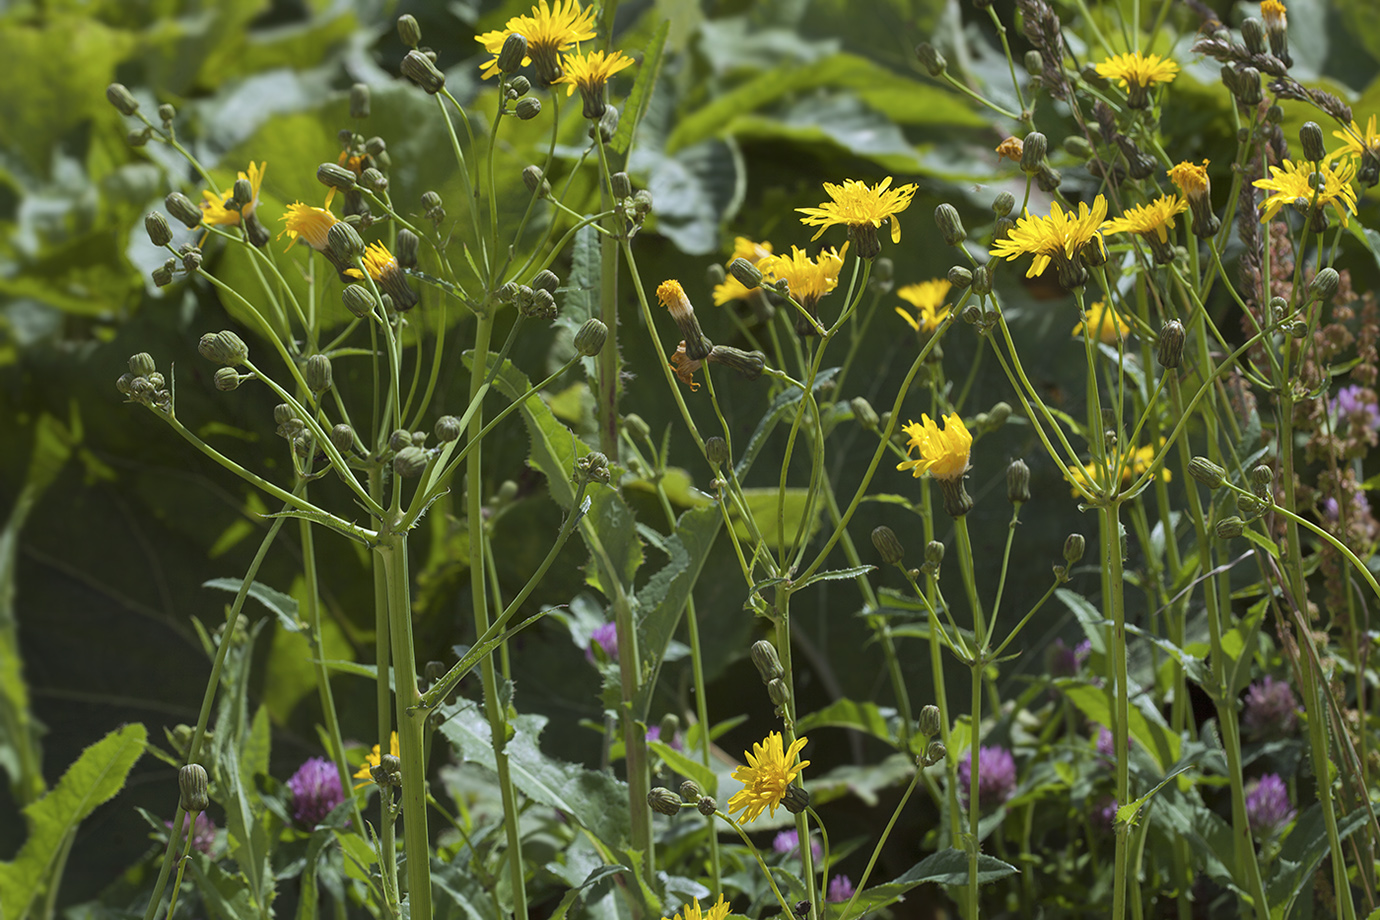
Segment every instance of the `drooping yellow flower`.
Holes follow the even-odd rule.
[[[1168,231],[1175,227],[1175,216],[1187,210],[1187,202],[1176,195],[1162,195],[1149,204],[1135,206],[1124,211],[1121,217],[1109,220],[1101,227],[1103,234],[1120,233],[1136,233],[1149,244],[1157,264],[1166,264],[1173,260],[1173,249],[1169,242]]]
[[[916,479],[928,472],[936,479],[943,481],[961,480],[969,465],[969,459],[973,438],[959,415],[952,413],[942,418],[944,429],[939,428],[927,414],[922,414],[921,423],[912,422],[902,427],[908,437],[907,454],[918,449],[919,455],[916,459],[903,461],[896,468],[901,471],[910,470]]]
[[[656,293],[659,302],[666,308],[681,331],[684,339],[681,343],[681,348],[691,360],[701,361],[708,356],[712,344],[703,334],[692,304],[680,283],[673,279],[668,279],[658,286]]]
[[[1133,108],[1145,108],[1149,101],[1149,90],[1154,84],[1172,82],[1180,70],[1175,62],[1156,54],[1143,55],[1138,51],[1113,56],[1095,65],[1097,73],[1105,79],[1116,80],[1128,96],[1128,104]]]
[[[1131,331],[1131,327],[1103,301],[1097,301],[1088,307],[1086,312],[1087,322],[1079,321],[1072,330],[1073,337],[1083,336],[1088,328],[1094,330],[1098,340],[1105,344],[1114,344],[1120,339],[1125,337]]]
[[[792,246],[791,255],[774,255],[762,260],[757,266],[767,281],[786,281],[790,295],[815,322],[808,322],[804,316],[796,315],[796,332],[801,335],[817,335],[818,305],[821,298],[836,288],[849,243],[845,243],[841,251],[832,248],[823,250],[813,260],[800,247]]]
[[[237,178],[249,181],[253,190],[252,200],[241,210],[234,210],[227,207],[233,194],[233,189],[228,189],[218,195],[208,190],[202,190],[203,200],[199,205],[203,211],[203,223],[215,226],[238,226],[243,218],[253,214],[259,203],[260,191],[267,163],[257,164],[251,161],[246,171],[237,172]]]
[[[562,60],[564,74],[553,82],[568,84],[567,95],[572,95],[577,88],[581,91],[583,104],[582,112],[585,118],[599,119],[605,112],[604,94],[607,81],[610,77],[635,63],[618,50],[607,56],[601,51],[596,50],[585,54],[565,55]]]
[[[549,6],[547,0],[540,0],[529,15],[517,16],[509,19],[504,28],[476,36],[476,40],[494,57],[483,66],[482,78],[487,79],[498,73],[498,55],[509,35],[519,33],[526,39],[528,54],[522,64],[533,63],[539,82],[554,83],[562,74],[559,56],[578,42],[595,38],[593,9],[582,9],[578,0],[555,0]]]
[[[717,902],[706,911],[702,913],[698,898],[693,899],[693,905],[686,905],[682,907],[681,911],[675,914],[673,920],[723,920],[729,912],[730,905],[724,901],[724,896],[720,894]]]
[[[328,210],[294,202],[287,209],[281,219],[287,223],[280,236],[287,235],[290,239],[289,247],[300,238],[318,252],[325,252],[327,248],[327,236],[330,229],[338,220],[333,213]]]
[[[1335,163],[1319,163],[1317,174],[1322,176],[1324,187],[1317,192],[1309,182],[1314,173],[1312,163],[1285,160],[1280,167],[1270,166],[1271,178],[1255,180],[1253,186],[1272,192],[1261,204],[1265,211],[1262,222],[1267,222],[1275,216],[1283,205],[1299,202],[1306,208],[1311,206],[1315,199],[1319,210],[1331,205],[1345,227],[1348,223],[1348,213],[1355,213],[1357,204],[1355,191],[1351,184],[1356,174],[1356,160],[1348,158]]]
[[[374,781],[371,772],[372,768],[380,765],[382,757],[380,745],[375,744],[366,758],[365,762],[353,776],[353,778],[366,780],[366,782],[357,784],[355,788],[361,788]],[[395,730],[391,735],[390,746],[390,753],[396,757],[400,752],[398,734]]]
[[[810,760],[795,762],[807,739],[801,736],[784,751],[781,733],[771,732],[761,744],[754,743],[752,752],[744,752],[748,765],[736,767],[731,777],[743,783],[745,787],[731,797],[728,804],[730,815],[744,809],[740,824],[753,822],[765,809],[769,809],[772,817],[786,795],[786,791]]]
[[[1035,256],[1025,277],[1035,277],[1043,273],[1052,260],[1056,261],[1062,285],[1071,288],[1082,284],[1087,273],[1075,261],[1083,247],[1091,243],[1103,247],[1099,231],[1106,217],[1107,203],[1104,196],[1097,195],[1091,208],[1084,202],[1080,202],[1078,212],[1064,211],[1057,202],[1052,203],[1049,217],[1027,214],[1019,219],[1006,237],[992,247],[989,254],[1013,261],[1026,253]]]
[[[896,311],[915,331],[929,333],[934,331],[949,313],[949,307],[944,303],[952,284],[946,279],[935,278],[922,283],[912,284],[901,288],[896,292],[899,297],[916,307],[916,316],[912,317],[911,312],[901,307],[897,307]]]
[[[850,237],[857,243],[857,256],[871,260],[881,251],[876,232],[884,222],[890,220],[892,243],[899,243],[901,235],[897,215],[908,207],[917,188],[913,183],[891,189],[892,177],[888,177],[873,187],[856,180],[845,180],[842,186],[825,182],[824,189],[833,201],[822,203],[819,207],[794,209],[807,216],[801,218],[801,224],[820,227],[811,241],[818,239],[827,228],[834,225],[843,225],[849,228]]]

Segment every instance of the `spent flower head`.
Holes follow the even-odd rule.
[[[873,259],[881,251],[875,232],[888,220],[891,224],[891,238],[894,245],[900,242],[901,232],[896,216],[908,207],[917,188],[913,183],[891,189],[892,177],[888,177],[874,186],[855,180],[847,180],[841,185],[825,182],[824,189],[832,200],[815,207],[794,209],[807,216],[801,218],[801,224],[820,227],[811,241],[818,239],[829,226],[842,225],[847,226],[851,239],[857,243],[856,253],[860,258]]]
[[[756,820],[765,808],[774,816],[776,808],[781,804],[788,788],[811,761],[796,761],[807,740],[805,737],[798,738],[788,748],[784,748],[781,733],[771,732],[761,744],[754,743],[752,752],[745,752],[747,765],[739,766],[732,772],[732,778],[742,783],[744,787],[730,798],[728,805],[730,814],[745,811],[739,822],[745,824]]]

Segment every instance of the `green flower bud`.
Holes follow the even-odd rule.
[[[946,58],[931,44],[927,42],[918,45],[915,50],[919,60],[931,77],[937,78],[945,73],[947,66]]]
[[[380,759],[380,763],[371,768],[370,773],[376,784],[382,787],[400,786],[402,782],[402,766],[400,758],[391,754],[383,754]]]
[[[759,287],[764,275],[751,262],[741,257],[737,257],[729,264],[728,271],[744,286],[750,289]]]
[[[362,285],[356,284],[349,284],[342,290],[342,302],[349,312],[356,317],[362,318],[369,315],[377,303],[372,293]]]
[[[678,716],[674,713],[668,713],[662,717],[659,723],[660,736],[668,746],[671,742],[680,731],[680,721]]]
[[[499,71],[506,74],[515,72],[521,68],[524,60],[528,57],[528,43],[526,38],[521,34],[515,32],[508,35],[504,42],[498,55],[496,63]]]
[[[173,279],[173,273],[176,262],[173,260],[169,260],[164,265],[154,269],[151,274],[152,279],[158,287],[164,287],[171,283]]]
[[[215,372],[213,380],[215,388],[222,392],[229,392],[235,390],[245,378],[232,367],[221,367]]]
[[[160,212],[150,212],[145,215],[145,229],[153,245],[160,247],[168,245],[172,239],[172,232],[167,220]]]
[[[944,744],[940,741],[934,740],[927,745],[923,762],[926,767],[932,766],[945,760],[947,756],[947,750]]]
[[[995,198],[992,205],[992,210],[997,217],[1007,217],[1013,209],[1015,204],[1015,198],[1009,191],[1002,191]]]
[[[880,419],[870,402],[862,397],[854,397],[850,402],[850,407],[854,418],[865,430],[874,430],[878,427]]]
[[[606,341],[608,333],[608,328],[603,322],[595,318],[591,318],[585,322],[575,336],[574,342],[577,352],[586,357],[592,357],[600,353]]]
[[[418,236],[407,228],[400,228],[397,234],[395,250],[395,255],[400,266],[404,268],[415,268],[418,264],[418,257],[420,241]]]
[[[1250,477],[1253,488],[1258,492],[1265,489],[1267,495],[1270,486],[1273,482],[1274,476],[1273,470],[1267,465],[1263,464],[1258,464],[1250,471]]]
[[[1033,76],[1041,75],[1043,72],[1043,59],[1039,52],[1034,50],[1029,50],[1023,56],[1023,65],[1026,70],[1028,75]]]
[[[710,463],[716,466],[722,466],[728,464],[731,460],[729,446],[723,437],[713,436],[705,440],[705,449],[706,457]]]
[[[787,787],[783,795],[781,804],[792,814],[800,814],[808,808],[810,803],[810,794],[802,787],[793,785]]]
[[[1078,135],[1069,135],[1062,142],[1065,151],[1071,155],[1081,160],[1090,160],[1094,154],[1094,149],[1085,137]]]
[[[169,126],[175,119],[176,115],[176,110],[174,106],[167,103],[159,104],[158,110],[158,114],[165,127]]]
[[[1014,459],[1008,465],[1006,473],[1008,492],[1008,500],[1014,504],[1022,504],[1031,501],[1030,484],[1030,469],[1023,459]]]
[[[351,426],[340,422],[332,428],[329,434],[330,440],[337,450],[343,454],[353,449],[354,445],[354,436]]]
[[[711,348],[706,360],[716,363],[735,371],[748,380],[756,380],[765,369],[765,354],[759,351],[747,351],[730,346],[716,345]]]
[[[762,683],[767,684],[782,677],[784,672],[775,648],[773,644],[766,640],[758,640],[751,646],[750,656],[759,673]]]
[[[525,96],[517,102],[514,111],[518,118],[522,120],[530,120],[536,117],[540,114],[542,106],[540,100],[533,96]]]
[[[1051,193],[1057,190],[1062,182],[1062,175],[1059,170],[1052,168],[1046,163],[1041,166],[1036,176],[1036,183],[1038,188],[1045,192]]]
[[[705,817],[712,817],[717,810],[717,804],[714,798],[710,796],[705,795],[700,797],[696,805],[698,812]]]
[[[1063,558],[1070,567],[1076,564],[1083,558],[1085,551],[1085,539],[1081,534],[1073,533],[1067,537],[1063,547]]]
[[[904,548],[894,532],[890,527],[882,525],[875,528],[871,533],[871,540],[882,561],[888,565],[899,565],[904,557]]]
[[[303,365],[303,376],[310,390],[318,394],[330,389],[333,383],[332,365],[329,358],[321,353],[309,357]]]
[[[647,799],[648,804],[653,811],[668,816],[674,816],[679,813],[682,802],[678,795],[665,787],[654,787],[649,791]]]
[[[623,199],[631,196],[632,192],[632,187],[630,179],[627,173],[619,171],[613,174],[610,178],[611,193],[615,199]]]
[[[992,269],[987,263],[974,268],[971,277],[971,285],[973,293],[982,296],[990,295],[992,288]]]
[[[349,99],[351,117],[358,119],[368,118],[371,113],[371,89],[366,83],[356,83],[351,86]]]
[[[1321,127],[1316,122],[1308,121],[1301,127],[1299,136],[1305,158],[1314,162],[1320,162],[1326,158],[1326,150]]]
[[[524,76],[518,75],[510,78],[508,87],[520,97],[530,91],[531,87],[531,82]]]
[[[1251,108],[1259,105],[1263,98],[1259,72],[1254,67],[1244,67],[1237,74],[1237,97],[1243,106]]]
[[[408,52],[401,63],[401,73],[429,94],[436,95],[445,85],[445,75],[440,71],[426,54],[415,49]]]
[[[972,272],[968,269],[959,265],[955,265],[950,267],[947,273],[947,278],[957,293],[966,289],[972,284],[973,276]]]
[[[396,474],[405,478],[413,478],[421,475],[427,466],[428,454],[426,450],[416,447],[408,446],[397,452],[393,462],[393,469]]]
[[[1034,175],[1039,172],[1044,162],[1047,152],[1047,140],[1045,135],[1034,130],[1025,136],[1023,143],[1020,164],[1021,170],[1028,175]]]
[[[550,184],[545,178],[541,167],[530,165],[523,169],[522,176],[524,184],[530,192],[535,193],[540,198],[546,198],[550,196],[551,192]]]
[[[935,220],[947,244],[951,246],[958,246],[966,240],[966,233],[959,214],[953,206],[947,203],[941,203],[935,209]]]
[[[1228,516],[1218,521],[1214,528],[1217,537],[1223,540],[1228,540],[1241,536],[1244,530],[1245,522],[1239,516]]]
[[[400,428],[393,431],[390,435],[388,445],[390,450],[398,452],[412,445],[412,433],[405,429]]]
[[[535,290],[544,290],[554,294],[558,288],[560,283],[559,277],[554,273],[548,270],[541,270],[532,280],[530,286]]]
[[[145,146],[152,137],[153,129],[147,126],[139,130],[130,130],[126,136],[126,143],[130,146],[136,148]]]
[[[327,233],[327,248],[330,255],[338,264],[351,265],[362,256],[365,250],[365,244],[355,228],[347,221],[338,221],[330,227]]]
[[[1221,487],[1225,480],[1226,470],[1206,457],[1196,456],[1190,460],[1188,470],[1191,477],[1211,490],[1215,490]]]
[[[679,794],[682,800],[692,803],[697,803],[703,795],[701,788],[692,780],[687,779],[680,785]]]
[[[131,356],[128,360],[128,367],[130,372],[136,376],[142,376],[147,377],[156,372],[156,364],[152,356],[147,353],[142,352]]]
[[[205,811],[209,805],[207,772],[200,764],[192,763],[180,768],[178,776],[181,808],[188,813],[195,814]]]
[[[113,82],[106,87],[106,96],[108,100],[122,115],[130,116],[135,114],[139,108],[138,102],[123,84],[117,82]]]
[[[451,415],[443,415],[434,423],[433,433],[440,443],[449,443],[458,439],[463,431],[459,419]]]
[[[130,373],[125,373],[118,378],[116,385],[119,392],[124,395],[128,396],[131,394],[132,382],[136,379],[137,375]]]
[[[918,721],[918,732],[925,737],[932,737],[940,734],[942,727],[942,720],[941,713],[938,707],[932,704],[922,707]]]
[[[1267,38],[1264,26],[1261,20],[1254,17],[1248,17],[1241,24],[1240,28],[1243,41],[1248,51],[1253,55],[1259,55],[1267,53]],[[1318,159],[1313,156],[1309,159]]]
[[[926,563],[936,567],[942,563],[945,555],[945,547],[942,542],[935,540],[931,540],[926,544],[925,555]]]
[[[181,222],[191,230],[197,227],[202,223],[203,213],[186,195],[179,192],[174,192],[165,197],[165,207],[170,215]]]
[[[1181,322],[1175,318],[1166,322],[1162,328],[1157,343],[1157,360],[1160,365],[1168,369],[1178,368],[1182,362],[1185,340],[1185,331]]]
[[[617,130],[620,114],[616,107],[608,105],[600,119],[598,125],[600,136],[604,143],[611,141]],[[590,127],[590,139],[594,138],[594,126]]]
[[[201,337],[198,348],[201,355],[212,362],[228,366],[241,364],[248,359],[248,347],[237,334],[227,329],[218,333],[207,333]]]
[[[1308,290],[1310,298],[1325,303],[1331,300],[1338,290],[1340,281],[1338,272],[1330,267],[1326,267],[1317,273],[1309,284]]]
[[[323,185],[341,190],[351,190],[356,187],[357,181],[355,173],[348,169],[335,163],[325,162],[319,165],[316,174],[318,181]]]
[[[410,14],[404,14],[397,19],[397,31],[400,39],[405,46],[415,49],[421,41],[421,30],[415,17]]]
[[[611,474],[608,467],[608,459],[602,452],[592,451],[576,462],[576,469],[578,473],[586,477],[591,481],[607,485],[611,482]]]

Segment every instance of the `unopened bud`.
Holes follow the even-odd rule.
[[[201,355],[212,362],[228,366],[241,364],[248,359],[248,347],[235,332],[226,330],[218,333],[207,333],[201,337],[198,348]]]
[[[926,737],[932,737],[940,734],[942,727],[942,719],[940,709],[936,706],[931,704],[923,707],[920,713],[917,726],[919,733]]]
[[[890,527],[883,525],[875,528],[871,534],[872,542],[883,562],[888,565],[899,565],[904,557],[904,548],[894,532]]]
[[[195,228],[201,224],[203,216],[202,210],[198,207],[185,195],[179,192],[174,192],[165,197],[165,207],[170,215],[181,222],[190,229]]]
[[[714,345],[705,359],[735,371],[747,380],[756,380],[762,373],[766,365],[765,354],[759,351],[747,351],[730,346]]]
[[[351,190],[356,187],[357,179],[354,172],[335,163],[326,162],[319,165],[315,175],[320,183],[329,187],[344,190]]]
[[[1030,469],[1023,459],[1014,459],[1008,465],[1006,473],[1008,493],[1008,500],[1014,504],[1022,504],[1031,501],[1030,484]]]
[[[1013,209],[1015,204],[1015,198],[1009,191],[1002,191],[997,195],[992,204],[992,210],[997,217],[1007,217]]]
[[[649,792],[647,798],[648,804],[652,810],[663,815],[674,816],[679,813],[682,802],[680,797],[674,792],[664,787],[654,787]]]
[[[179,769],[178,780],[181,806],[184,811],[194,814],[205,811],[209,805],[208,790],[208,776],[206,770],[200,764],[190,763]]]
[[[927,767],[932,766],[945,760],[947,756],[947,748],[940,740],[934,740],[929,743],[926,748],[924,758],[924,765]]]
[[[1225,480],[1226,470],[1206,457],[1196,456],[1189,461],[1188,470],[1191,477],[1211,490],[1221,487]]]
[[[445,85],[445,76],[425,53],[415,49],[408,52],[402,60],[400,68],[402,74],[429,94],[436,95]]]
[[[1047,153],[1047,140],[1045,135],[1039,132],[1032,131],[1023,139],[1020,166],[1022,171],[1028,175],[1034,175],[1040,171]]]
[[[1326,155],[1322,129],[1316,122],[1308,121],[1300,129],[1299,136],[1305,158],[1314,162],[1319,162],[1325,159]]]
[[[1029,50],[1023,56],[1022,62],[1025,69],[1029,75],[1034,76],[1042,74],[1043,70],[1043,59],[1039,51],[1033,50]]]
[[[388,444],[391,451],[398,452],[412,445],[412,433],[406,429],[399,428],[393,431],[390,435]]]
[[[1060,171],[1051,167],[1045,162],[1040,168],[1035,177],[1037,186],[1042,191],[1050,193],[1057,191],[1062,182],[1062,175]]]
[[[418,476],[425,470],[428,460],[427,450],[409,445],[396,453],[393,463],[393,469],[399,476],[410,478]]]
[[[139,107],[139,103],[130,92],[127,87],[120,83],[114,82],[107,86],[106,95],[109,102],[123,115],[127,116],[134,115]]]
[[[515,72],[520,69],[524,61],[528,56],[528,42],[524,35],[515,32],[509,34],[505,40],[497,57],[496,63],[499,71],[506,74]]]
[[[352,428],[348,424],[341,423],[334,425],[329,434],[330,440],[337,450],[344,453],[352,449],[354,445],[354,436]]]
[[[412,231],[406,228],[401,228],[397,234],[395,255],[400,266],[404,268],[415,268],[418,263],[418,256],[420,241],[418,236]]]
[[[945,73],[947,66],[946,58],[929,42],[918,44],[915,50],[919,60],[931,77],[939,77]]]
[[[433,428],[433,432],[438,441],[445,443],[453,442],[459,438],[462,432],[460,420],[453,415],[442,415],[436,422]]]
[[[1242,518],[1233,515],[1223,518],[1217,522],[1214,529],[1218,538],[1228,540],[1241,536],[1244,530],[1245,524]]]
[[[745,287],[752,289],[760,286],[763,276],[762,272],[745,258],[737,257],[729,264],[728,271]]]
[[[307,384],[309,389],[318,394],[330,389],[333,383],[333,376],[331,362],[327,356],[320,354],[309,356],[303,367],[303,378]]]
[[[611,482],[611,476],[608,466],[608,459],[602,452],[592,451],[576,462],[577,471],[585,475],[591,481],[607,485]]]
[[[157,287],[162,287],[166,286],[172,282],[174,275],[174,271],[175,261],[169,260],[167,263],[154,269],[151,273],[152,279]]]
[[[168,245],[172,239],[172,232],[167,220],[160,212],[148,212],[145,217],[145,229],[153,245],[160,247]]]
[[[971,284],[973,279],[973,275],[971,271],[963,266],[955,265],[948,270],[947,277],[953,288],[960,292],[968,288]]]
[[[327,235],[327,249],[332,258],[339,264],[352,264],[362,256],[365,250],[365,244],[356,229],[349,223],[345,221],[338,221],[329,228]]]
[[[692,780],[687,779],[683,781],[679,789],[679,794],[682,800],[692,803],[697,803],[703,794],[699,785]]]
[[[705,452],[706,458],[712,465],[721,466],[728,464],[731,460],[730,448],[725,439],[718,436],[713,436],[705,440]]]
[[[936,567],[941,564],[945,555],[945,548],[942,542],[935,540],[931,540],[926,544],[925,557],[926,563]]]
[[[1250,478],[1253,486],[1257,491],[1266,490],[1272,484],[1274,477],[1273,471],[1268,465],[1262,464],[1258,464],[1250,471]]]
[[[855,420],[867,430],[873,430],[877,428],[880,420],[878,415],[868,400],[862,397],[855,397],[849,402]]]
[[[1175,318],[1166,322],[1162,328],[1157,343],[1157,360],[1160,365],[1168,369],[1178,368],[1182,362],[1185,340],[1185,331],[1181,322]]]
[[[358,284],[350,284],[345,286],[342,292],[342,301],[349,312],[356,317],[362,318],[370,314],[376,303],[374,296],[367,288]]]
[[[1083,558],[1086,546],[1085,539],[1081,534],[1073,533],[1066,538],[1063,548],[1063,558],[1070,567],[1076,564]]]
[[[220,367],[214,374],[213,383],[217,390],[223,392],[229,392],[237,389],[242,381],[241,375],[232,367]]]
[[[536,117],[540,114],[542,106],[540,100],[534,96],[526,96],[519,100],[516,105],[514,111],[518,118],[522,120],[530,120]]]
[[[962,244],[966,238],[966,233],[959,214],[953,206],[947,203],[941,203],[935,209],[935,219],[947,245],[956,246]]]
[[[781,804],[792,814],[800,814],[808,808],[810,803],[810,795],[807,790],[799,786],[792,785],[787,787],[782,798]]]
[[[531,87],[531,82],[524,76],[518,75],[510,78],[508,87],[520,97],[530,91]]]
[[[399,38],[405,46],[415,49],[421,41],[421,30],[415,17],[410,14],[404,14],[397,19],[397,30]]]
[[[1337,292],[1340,280],[1338,272],[1330,267],[1326,267],[1317,273],[1310,283],[1308,289],[1310,298],[1317,300],[1324,303],[1330,301]]]
[[[750,656],[759,673],[762,682],[766,684],[783,676],[784,672],[775,648],[768,640],[758,640],[751,646]]]
[[[592,357],[598,354],[604,346],[608,333],[608,328],[603,322],[595,318],[591,318],[585,322],[575,335],[574,343],[577,351],[585,357]]]
[[[203,258],[201,250],[195,247],[184,247],[182,259],[182,266],[184,271],[188,274],[194,274],[198,272],[201,266]]]
[[[1080,135],[1068,135],[1062,142],[1066,152],[1078,159],[1083,160],[1091,159],[1094,154],[1093,147],[1086,138]]]
[[[544,176],[543,170],[539,167],[534,165],[529,165],[523,169],[522,174],[524,184],[530,192],[536,193],[541,198],[548,198],[551,193],[551,188]]]
[[[714,815],[717,810],[717,802],[712,796],[702,795],[696,804],[697,812],[706,817],[710,817]]]

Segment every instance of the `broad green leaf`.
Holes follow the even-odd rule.
[[[684,252],[691,255],[707,255],[719,249],[719,227],[736,213],[746,195],[746,168],[736,140],[728,139],[707,139],[669,154],[636,147],[630,160],[630,169],[647,173],[647,187],[656,202],[654,230],[670,239]]]
[[[1092,604],[1079,594],[1061,587],[1055,593],[1057,598],[1077,617],[1078,621],[1091,645],[1091,651],[1100,655],[1106,653],[1105,637],[1108,622]]]
[[[547,806],[559,809],[610,848],[626,846],[629,824],[626,784],[607,773],[594,771],[549,757],[539,749],[539,736],[548,719],[535,715],[521,715],[509,723],[516,731],[506,747],[513,784],[528,798]],[[463,702],[456,707],[447,707],[441,731],[462,758],[491,770],[496,770],[489,723],[480,709],[472,704]]]
[[[562,292],[562,307],[554,325],[567,331],[570,338],[571,355],[573,355],[573,338],[588,319],[599,317],[600,309],[599,296],[602,274],[600,235],[593,226],[586,226],[577,231],[571,257],[571,269]],[[597,362],[595,358],[585,357],[581,362],[588,380],[595,380]]]
[[[801,717],[796,724],[797,735],[802,735],[817,728],[828,727],[855,729],[894,744],[895,740],[889,727],[887,718],[874,702],[857,702],[846,698],[839,700],[824,708]]]
[[[962,850],[950,848],[932,854],[892,881],[871,887],[858,894],[854,904],[855,916],[864,912],[873,911],[902,899],[906,892],[922,884],[953,885],[967,885],[969,881],[969,856]],[[1017,873],[1016,868],[992,856],[980,854],[978,858],[978,884],[986,884],[997,881]]]
[[[779,549],[783,541],[779,527],[778,510],[778,489],[770,487],[743,489],[742,491],[748,512],[756,523],[762,538],[768,546]],[[789,488],[785,490],[784,514],[785,540],[793,540],[804,524],[808,493],[806,488]],[[748,527],[734,505],[730,505],[730,517],[735,533],[741,541],[750,539]],[[822,502],[816,501],[809,521],[808,536],[812,537],[819,530]]]
[[[76,832],[77,826],[99,806],[113,797],[123,788],[131,768],[144,752],[147,741],[147,731],[141,723],[123,725],[84,750],[49,793],[22,809],[28,834],[13,861],[0,863],[0,902],[9,918],[23,918],[36,894],[59,881],[53,875],[66,840]]]
[[[1167,639],[1152,634],[1129,622],[1126,626],[1129,633],[1141,639],[1152,643],[1172,657],[1184,670],[1188,678],[1205,687],[1211,685],[1211,675],[1202,659],[1179,647]]]
[[[209,915],[216,920],[256,920],[260,915],[254,906],[253,895],[243,875],[229,873],[213,861],[193,859],[189,861],[189,873],[204,901]]]
[[[1278,862],[1274,866],[1275,872],[1266,882],[1267,896],[1271,905],[1271,920],[1283,920],[1305,885],[1309,885],[1318,866],[1330,850],[1329,837],[1320,805],[1314,804],[1298,817],[1280,849]],[[1344,840],[1369,821],[1368,808],[1364,805],[1350,814],[1337,817],[1337,832],[1339,839]]]
[[[673,771],[697,783],[706,795],[717,796],[718,779],[716,775],[711,769],[660,741],[647,741],[647,748],[660,756]]]
[[[632,143],[634,132],[646,110],[658,78],[670,24],[669,19],[663,19],[644,50],[635,81],[623,107],[618,127],[610,143],[611,151],[620,155],[627,152]]]
[[[1177,762],[1180,756],[1182,738],[1160,722],[1151,722],[1136,705],[1131,705],[1128,711],[1129,725],[1129,736],[1137,741],[1156,762],[1158,768],[1162,771],[1170,764]],[[1112,720],[1109,697],[1105,688],[1095,687],[1073,679],[1056,679],[1056,684],[1065,695],[1086,717],[1111,730]]]
[[[297,632],[304,627],[298,617],[299,611],[297,600],[290,596],[258,582],[252,582],[247,596],[258,601],[278,617],[279,623],[287,630]],[[237,595],[242,585],[242,579],[232,578],[221,578],[204,582],[203,587],[218,589]]]
[[[866,107],[851,94],[840,94],[824,99],[812,98],[792,106],[778,117],[755,115],[736,118],[732,124],[733,136],[739,140],[786,145],[798,148],[828,145],[863,160],[868,160],[894,173],[929,172],[925,164],[895,121]]]

